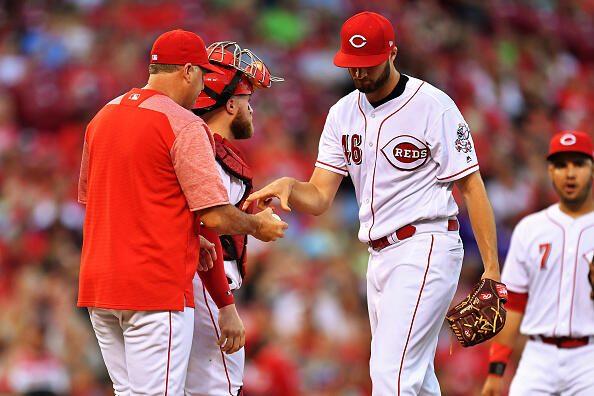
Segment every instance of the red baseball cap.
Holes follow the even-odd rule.
[[[546,159],[550,159],[552,155],[563,152],[575,152],[584,154],[594,159],[593,154],[594,151],[592,142],[589,135],[583,132],[573,131],[568,131],[555,134],[551,140],[549,152]]]
[[[162,64],[185,65],[187,62],[214,71],[220,70],[215,66],[210,64],[208,58],[204,42],[199,36],[194,33],[184,30],[179,29],[165,32],[157,38],[153,45],[151,52],[151,64]]]
[[[394,36],[394,30],[389,20],[378,14],[366,11],[355,15],[348,19],[343,25],[341,29],[341,48],[336,55],[334,59],[334,64],[339,67],[370,67],[378,65],[388,59],[390,52],[395,45]]]

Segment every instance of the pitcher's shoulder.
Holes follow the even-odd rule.
[[[427,82],[413,77],[409,77],[409,84],[407,84],[407,90],[418,91],[419,97],[426,101],[434,107],[445,110],[457,106],[450,96],[442,90]]]

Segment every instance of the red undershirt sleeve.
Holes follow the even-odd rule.
[[[216,232],[201,225],[200,230],[200,234],[212,243],[215,244],[217,259],[212,268],[207,271],[198,271],[198,274],[207,290],[210,295],[219,309],[223,307],[234,303],[234,299],[229,287],[225,271],[223,259],[223,252],[219,237]]]
[[[508,290],[508,301],[505,305],[505,309],[512,310],[523,313],[525,312],[526,304],[527,306],[528,293],[519,293],[513,292]]]

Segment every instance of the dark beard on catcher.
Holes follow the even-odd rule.
[[[254,134],[254,130],[252,122],[248,119],[244,112],[238,112],[233,119],[230,126],[231,132],[234,138],[238,140],[251,138]]]

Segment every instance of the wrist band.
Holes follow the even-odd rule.
[[[489,365],[489,371],[488,369],[489,374],[492,374],[499,377],[503,376],[506,367],[506,363],[500,362],[491,362]]]

